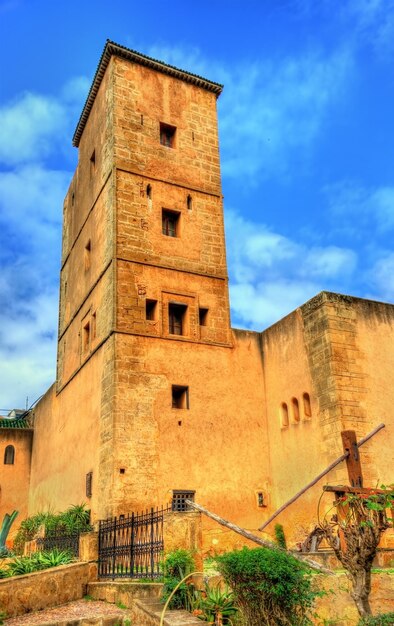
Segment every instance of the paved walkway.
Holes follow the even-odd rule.
[[[4,626],[64,626],[68,625],[73,626],[77,624],[79,619],[92,620],[91,624],[99,624],[101,617],[103,626],[113,626],[122,624],[122,618],[130,618],[130,610],[118,608],[116,605],[101,601],[82,599],[61,606],[32,613],[4,620]]]

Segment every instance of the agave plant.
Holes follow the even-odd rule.
[[[60,550],[56,548],[49,551],[38,552],[34,555],[36,558],[36,562],[40,569],[46,569],[51,567],[55,567],[60,565],[64,565],[70,563],[73,559],[72,554],[67,550]]]
[[[233,593],[226,587],[223,589],[218,586],[211,588],[207,583],[205,586],[205,592],[202,597],[199,606],[201,613],[199,617],[207,622],[216,626],[223,626],[227,624],[231,624],[231,617],[237,613],[237,607],[235,606]]]
[[[5,514],[2,525],[0,531],[0,555],[3,556],[7,555],[6,541],[11,527],[14,521],[18,514],[18,511],[14,510],[12,514]]]

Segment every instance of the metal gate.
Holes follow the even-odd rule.
[[[164,548],[163,535],[163,523],[164,513],[171,509],[161,507],[156,509],[152,508],[144,513],[134,514],[107,519],[99,522],[99,549],[98,572],[99,578],[145,578],[154,579],[161,576],[159,561]]]

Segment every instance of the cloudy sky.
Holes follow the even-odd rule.
[[[77,150],[71,146],[71,138],[106,38],[226,85],[218,106],[233,326],[262,330],[323,289],[387,301],[394,299],[394,0],[201,0],[197,2],[148,0],[85,0],[0,0],[0,44],[2,65],[0,87],[0,412],[32,403],[54,381],[55,371],[62,200],[77,161]]]

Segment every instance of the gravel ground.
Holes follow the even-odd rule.
[[[59,621],[74,620],[83,618],[88,619],[103,617],[129,617],[130,613],[128,609],[121,609],[114,605],[101,601],[81,600],[71,602],[61,606],[32,613],[4,620],[4,626],[38,626],[47,623]]]

